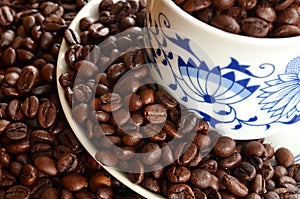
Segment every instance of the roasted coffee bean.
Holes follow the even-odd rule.
[[[143,187],[155,193],[160,193],[160,187],[159,182],[155,179],[151,177],[147,177],[149,176],[145,177],[141,183],[139,184]]]
[[[66,152],[59,157],[57,161],[57,169],[59,173],[67,173],[71,172],[75,170],[78,164],[78,160],[76,154],[75,154],[71,152]]]
[[[271,179],[274,175],[274,168],[272,166],[271,162],[268,160],[266,160],[263,165],[262,167],[259,171],[259,173],[261,173],[264,179],[267,180]]]
[[[7,66],[11,66],[15,64],[16,62],[16,51],[11,47],[7,48],[3,53],[2,60],[4,65]]]
[[[0,182],[0,187],[3,188],[12,186],[16,181],[16,179],[11,172],[4,170],[3,169],[2,174]]]
[[[61,180],[62,185],[68,190],[71,191],[78,191],[88,186],[87,178],[82,175],[74,173],[72,173],[63,177]]]
[[[65,20],[62,18],[54,16],[50,16],[48,17],[47,17],[43,20],[43,24],[42,25],[44,30],[49,31],[59,31],[67,27]]]
[[[241,22],[241,29],[244,34],[249,36],[256,37],[265,37],[268,35],[269,31],[269,24],[265,21],[259,18],[251,17],[249,18],[243,19]]]
[[[227,174],[225,174],[222,180],[222,182],[229,191],[238,197],[245,197],[248,193],[248,188],[236,178]]]
[[[152,165],[158,162],[161,156],[161,149],[159,145],[158,144],[149,142],[141,149],[141,153],[142,155],[141,160],[147,165]]]
[[[13,100],[8,104],[7,113],[10,119],[15,120],[20,120],[24,118],[24,114],[23,114],[21,109],[22,105],[22,102],[19,100]]]
[[[56,118],[57,114],[57,110],[56,106],[52,102],[48,101],[40,104],[38,111],[38,119],[39,123],[43,128],[47,128],[54,124],[54,122]]]
[[[219,163],[219,167],[223,169],[232,169],[239,165],[242,159],[242,157],[240,153],[236,151],[232,154],[232,155],[226,158],[220,160]]]
[[[191,171],[191,175],[190,180],[191,184],[199,188],[204,189],[209,187],[212,180],[212,175],[207,171],[203,169],[195,169]]]
[[[78,153],[82,152],[82,150],[83,150],[81,145],[74,133],[70,130],[68,129],[64,129],[59,135],[59,139],[62,144],[70,148],[73,152]]]
[[[116,165],[118,161],[117,157],[111,152],[106,150],[102,150],[102,151],[97,152],[95,158],[101,163],[106,166],[107,166],[111,167],[116,166]]]
[[[255,167],[250,164],[251,163],[246,162],[242,162],[235,168],[234,173],[235,177],[237,177],[240,181],[244,182],[248,182],[253,180],[256,176],[256,171]]]
[[[22,113],[23,113],[25,117],[32,118],[33,118],[37,115],[39,106],[39,101],[37,97],[35,96],[31,96],[27,98],[23,101],[23,103],[21,109],[22,109]]]
[[[130,163],[130,168],[131,168],[133,169],[131,170],[135,172],[130,172],[128,176],[129,180],[134,183],[136,184],[140,184],[144,179],[144,175],[145,171],[144,172],[144,167],[143,163],[139,160],[135,160]]]
[[[31,192],[29,187],[21,185],[16,185],[6,190],[4,196],[5,199],[10,199],[17,198],[28,199],[30,198],[30,194]]]
[[[257,174],[253,181],[252,182],[250,188],[251,191],[258,194],[262,194],[266,192],[266,185],[265,180],[261,174]]]
[[[84,60],[76,62],[75,67],[76,71],[83,77],[89,78],[94,76],[99,72],[98,68],[95,64],[91,62],[86,60]]]
[[[78,33],[72,29],[66,29],[64,33],[64,38],[66,42],[70,45],[77,44],[81,43],[80,37]]]
[[[10,123],[6,128],[5,132],[8,138],[12,140],[19,140],[23,139],[27,137],[28,130],[28,126],[24,123],[20,122],[15,122],[17,123]]]
[[[253,141],[246,143],[242,150],[244,155],[249,156],[247,157],[255,156],[260,157],[264,152],[264,148],[263,144],[259,143],[261,142],[256,141]]]
[[[29,186],[36,182],[36,181],[38,177],[38,171],[33,165],[27,164],[23,166],[20,173],[20,180],[21,184],[26,185],[24,186]]]
[[[291,166],[295,163],[294,157],[291,151],[288,149],[282,147],[282,148],[277,149],[276,154],[275,152],[275,157],[278,164],[284,166],[286,168],[287,168]]]
[[[58,173],[54,159],[51,158],[47,156],[39,156],[34,159],[34,163],[37,168],[42,171],[51,176],[56,176]]]
[[[213,151],[217,156],[222,157],[228,157],[232,155],[236,147],[235,141],[232,139],[228,137],[220,137],[216,143],[213,149]]]
[[[171,166],[166,172],[166,176],[170,182],[176,183],[181,182],[179,183],[184,183],[188,181],[190,179],[191,173],[186,167],[181,166],[177,167],[175,166]]]
[[[212,25],[216,27],[226,31],[229,32],[236,34],[239,34],[241,30],[240,26],[235,19],[231,17],[228,15],[219,15],[212,17],[212,18],[210,22],[211,24]]]
[[[190,199],[195,198],[195,195],[191,187],[186,184],[172,184],[168,189],[168,198],[182,198]]]
[[[158,104],[153,104],[155,105],[149,105],[145,107],[144,111],[144,115],[147,120],[151,123],[156,124],[164,123],[166,121],[167,117],[167,113],[165,109],[162,105]]]
[[[162,90],[155,92],[155,97],[158,103],[159,103],[165,107],[167,109],[171,109],[176,107],[177,106],[177,102],[175,98],[168,93]]]
[[[100,105],[99,105],[102,110],[108,112],[112,112],[117,110],[122,106],[121,101],[121,96],[115,93],[105,93],[107,94],[103,94],[100,98]]]
[[[32,90],[36,85],[39,81],[40,80],[40,76],[39,72],[37,68],[33,66],[25,66],[27,67],[23,68],[19,78],[17,82],[17,86],[18,90],[22,93],[26,93]]]
[[[9,152],[13,154],[17,154],[22,153],[28,150],[29,150],[30,146],[30,144],[28,140],[22,140],[24,141],[15,142],[10,145],[7,146],[8,153]]]

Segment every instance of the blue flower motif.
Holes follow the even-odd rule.
[[[268,112],[272,112],[272,117],[277,117],[281,118],[285,116],[288,118],[297,112],[300,112],[300,73],[296,74],[284,74],[278,75],[278,79],[271,80],[265,83],[268,85],[266,88],[260,89],[264,92],[258,97],[263,98],[259,104],[263,105],[262,110],[267,110]]]
[[[200,66],[196,66],[194,62],[190,59],[186,64],[180,56],[178,58],[178,65],[180,72],[181,76],[177,79],[183,80],[178,82],[182,87],[187,88],[192,92],[186,92],[195,94],[195,96],[189,95],[189,97],[197,101],[202,102],[211,103],[209,104],[215,103],[227,105],[236,103],[246,99],[254,92],[260,87],[258,85],[248,86],[250,78],[238,80],[235,79],[235,75],[233,71],[223,74],[222,75],[222,70],[218,65],[210,70],[205,61],[201,62]]]

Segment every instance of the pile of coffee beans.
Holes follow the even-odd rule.
[[[82,18],[79,23],[80,34],[68,28],[65,32],[64,37],[69,46],[64,58],[69,70],[60,76],[60,83],[65,91],[65,96],[72,109],[73,119],[85,129],[85,135],[98,150],[95,158],[104,165],[124,171],[132,182],[138,184],[151,191],[171,199],[183,198],[190,199],[222,198],[231,199],[237,198],[258,199],[263,198],[267,199],[282,198],[296,199],[298,195],[298,189],[297,184],[300,180],[300,165],[295,164],[293,155],[287,148],[281,148],[275,151],[273,147],[262,140],[242,141],[235,141],[228,137],[221,136],[216,132],[210,129],[208,123],[200,119],[194,114],[178,103],[174,97],[159,87],[150,77],[141,45],[142,39],[142,32],[145,10],[145,2],[129,0],[114,3],[110,0],[104,0],[98,5],[99,17],[95,18],[87,17]],[[275,159],[278,163],[271,162]]]
[[[273,0],[172,0],[185,11],[201,21],[228,32],[254,37],[275,37],[279,38],[296,36],[300,35],[300,11],[299,2],[296,0],[285,0],[281,1]]]
[[[56,79],[55,75],[57,58],[62,39],[68,26],[81,8],[86,4],[86,0],[54,0],[50,1],[38,0],[0,0],[0,7],[0,143],[0,199],[10,199],[49,198],[53,199],[68,198],[84,199],[88,198],[109,199],[116,198],[137,199],[142,198],[110,175],[84,149],[69,126],[61,107],[56,89]]]

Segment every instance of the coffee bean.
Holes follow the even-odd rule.
[[[19,198],[28,199],[30,198],[30,188],[22,185],[16,185],[12,187],[8,189],[7,189],[4,195],[4,198],[7,199]]]
[[[236,177],[243,182],[252,181],[256,176],[256,171],[255,167],[250,164],[251,163],[246,162],[242,162],[235,168],[234,173],[235,177]]]
[[[212,178],[211,174],[207,171],[203,169],[195,169],[191,171],[191,175],[190,182],[195,186],[202,189],[208,188],[211,182]]]
[[[232,155],[226,158],[220,160],[219,163],[219,167],[225,169],[232,169],[239,165],[242,159],[242,157],[240,153],[236,151],[232,154]]]
[[[189,199],[195,198],[195,195],[192,189],[186,184],[172,184],[168,189],[168,198],[179,198],[181,197]]]
[[[144,115],[147,120],[151,123],[156,124],[163,123],[165,122],[167,118],[167,114],[165,109],[164,108],[164,107],[159,104],[155,104],[153,105],[149,105],[145,107],[144,111]]]
[[[52,102],[48,101],[40,104],[38,111],[38,119],[39,123],[42,127],[47,128],[51,126],[54,122],[56,118],[57,114],[57,109],[55,105]]]
[[[152,142],[148,143],[141,149],[142,157],[142,161],[147,165],[152,165],[156,163],[160,159],[161,155],[161,150],[159,145],[154,143],[150,143]]]
[[[57,169],[59,173],[67,173],[71,172],[75,170],[78,164],[78,160],[76,154],[75,154],[71,152],[66,152],[59,157],[57,161]]]
[[[223,183],[228,190],[232,193],[238,197],[245,197],[248,193],[248,188],[243,184],[236,178],[227,174],[225,174],[222,180]]]
[[[47,156],[39,156],[34,159],[34,163],[37,168],[42,171],[52,176],[56,176],[58,173],[56,166],[56,165],[55,161],[51,158]]]
[[[229,32],[236,34],[239,34],[241,30],[240,26],[235,19],[227,15],[219,15],[212,17],[212,18],[210,22],[212,25],[216,27],[226,31]]]
[[[21,184],[26,185],[24,186],[29,186],[36,182],[36,181],[38,177],[38,171],[33,165],[27,164],[23,166],[20,173],[20,180]]]
[[[23,68],[19,78],[17,82],[17,86],[18,90],[22,93],[26,93],[32,90],[36,85],[39,81],[40,80],[39,73],[38,69],[33,66],[25,66],[27,67]]]
[[[100,105],[99,105],[102,110],[108,112],[112,112],[117,110],[122,106],[121,101],[121,96],[115,93],[105,93],[107,94],[103,94],[100,98]]]
[[[277,149],[277,150],[275,154],[275,157],[278,164],[284,166],[286,168],[290,167],[291,166],[295,163],[294,157],[290,150],[289,150],[285,148],[281,148]]]
[[[181,166],[177,167],[176,166],[172,166],[166,171],[166,175],[169,181],[174,183],[178,183],[179,182],[184,183],[188,181],[190,179],[191,173],[186,167]]]
[[[220,137],[216,143],[213,149],[213,151],[217,156],[222,157],[228,157],[232,155],[236,147],[235,141],[232,139],[228,137]]]
[[[10,123],[6,128],[5,132],[8,138],[12,140],[19,140],[23,139],[27,137],[28,130],[28,126],[24,123],[20,122],[15,122],[17,123]]]
[[[35,96],[31,96],[29,97],[24,100],[21,109],[22,107],[22,113],[23,113],[25,117],[32,118],[33,118],[37,115],[39,106],[39,101],[37,97]]]
[[[78,191],[86,187],[87,187],[88,183],[86,177],[85,177],[82,175],[74,173],[72,173],[63,177],[61,180],[62,185],[68,190],[71,191]]]
[[[142,186],[151,191],[155,193],[160,193],[160,186],[158,181],[151,177],[147,177],[149,176],[145,177],[141,183],[139,184]]]
[[[89,61],[85,60],[80,61],[76,62],[75,67],[75,68],[79,74],[83,76],[84,77],[89,78],[96,75],[98,72],[99,71],[97,66],[93,63]]]
[[[15,154],[17,154],[22,153],[26,151],[30,148],[30,144],[28,140],[22,140],[24,141],[15,142],[8,146],[7,147],[8,152]]]
[[[80,39],[80,37],[78,33],[72,29],[66,29],[64,33],[64,38],[65,40],[69,45],[78,44],[81,42]]]
[[[95,157],[99,162],[106,166],[107,166],[111,167],[116,166],[116,165],[118,161],[117,157],[111,152],[109,151],[104,150],[97,152],[97,153]]]

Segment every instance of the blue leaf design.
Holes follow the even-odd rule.
[[[165,58],[162,62],[163,65],[167,66],[168,64],[168,62]]]
[[[169,87],[170,88],[173,90],[176,90],[177,88],[177,84],[170,84]]]
[[[239,124],[237,125],[232,129],[237,130],[242,128],[242,126],[243,125]]]
[[[222,77],[230,80],[233,82],[235,82],[235,76],[234,72],[230,71],[232,72],[225,73],[227,74],[222,75]]]
[[[199,69],[203,70],[208,72],[209,70],[208,66],[207,66],[206,62],[202,61],[200,64]]]
[[[179,55],[178,60],[178,67],[185,66],[187,65],[181,57]]]
[[[168,58],[170,59],[174,59],[172,58],[174,57],[172,52],[169,52],[168,54]]]
[[[250,80],[250,78],[246,79],[236,81],[236,83],[237,83],[244,87],[248,87],[247,86]]]
[[[247,87],[247,90],[252,93],[253,93],[261,86],[256,85],[258,86],[253,85],[255,86],[251,86]]]
[[[189,99],[185,96],[186,97],[182,97],[182,100],[185,102],[189,101],[187,100]]]
[[[223,110],[218,112],[217,113],[217,114],[222,115],[229,115],[230,113],[231,112],[227,112]]]
[[[238,61],[235,59],[231,57],[231,63],[226,67],[225,68],[236,70],[243,73],[248,75],[250,76],[257,77],[251,73],[253,72],[250,72],[247,68],[251,67],[248,65],[240,65]]]
[[[197,68],[197,67],[194,61],[190,58],[188,60],[187,67],[196,68]]]
[[[247,121],[249,122],[253,122],[257,121],[258,117],[257,119],[257,116],[255,116],[251,118]]]

